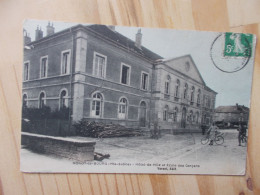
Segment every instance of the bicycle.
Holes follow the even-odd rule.
[[[224,133],[215,133],[213,141],[218,145],[220,145],[224,143],[224,136],[223,138]],[[210,135],[207,135],[201,139],[201,144],[205,145],[205,144],[209,143],[210,139]]]

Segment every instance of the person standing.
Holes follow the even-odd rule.
[[[242,135],[243,136],[247,135],[246,134],[246,128],[240,123],[237,130],[238,130],[239,134],[238,135],[238,141],[239,145],[237,146],[241,146]]]

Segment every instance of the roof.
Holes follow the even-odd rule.
[[[205,85],[205,88],[206,90],[217,94],[217,92],[213,90],[209,87]]]
[[[236,105],[232,106],[220,106],[215,109],[215,112],[218,113],[218,112],[225,113],[238,113],[245,112],[249,112],[249,108],[243,105]]]
[[[135,41],[132,40],[115,31],[112,30],[105,25],[99,25],[97,24],[84,26],[80,24],[79,24],[63,30],[55,33],[49,36],[46,36],[36,41],[32,41],[26,45],[32,45],[36,43],[40,43],[42,41],[67,32],[71,32],[71,29],[83,28],[94,33],[98,36],[98,35],[101,36],[106,39],[124,47],[132,52],[133,52],[140,55],[145,58],[151,61],[155,61],[156,60],[164,58],[143,46],[141,46],[140,50],[139,48],[135,46]]]
[[[108,28],[107,26],[103,25],[92,25],[88,26],[85,26],[86,28],[96,32],[97,33],[108,38],[113,41],[129,49],[133,52],[137,53],[142,56],[147,58],[150,60],[154,61],[160,59],[164,58],[163,57],[142,46],[141,45],[141,49],[135,46],[135,42],[119,33]]]

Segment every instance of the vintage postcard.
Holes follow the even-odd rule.
[[[160,174],[198,174],[243,175],[246,169],[247,141],[250,107],[250,99],[256,40],[256,35],[226,32],[183,31],[168,29],[159,29],[89,24],[77,24],[47,21],[27,20],[24,24],[24,49],[22,97],[21,172],[66,172],[89,173],[137,173]]]

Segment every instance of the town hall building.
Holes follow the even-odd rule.
[[[212,123],[217,93],[206,85],[195,63],[190,55],[183,56],[171,59],[166,59],[142,46],[142,32],[138,30],[135,41],[130,39],[115,31],[114,26],[96,25],[77,25],[59,32],[54,33],[54,25],[48,24],[46,36],[43,38],[43,32],[40,28],[36,28],[36,36],[33,42],[25,31],[24,38],[23,93],[23,106],[41,108],[48,105],[52,110],[65,108],[71,109],[71,121],[78,121],[83,118],[107,123],[118,123],[126,126],[150,128],[156,121],[161,129],[175,129],[179,131],[194,130],[200,130],[202,124],[208,124]]]

